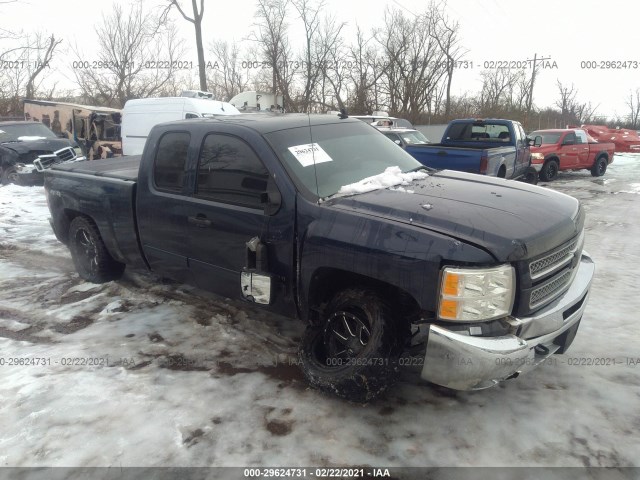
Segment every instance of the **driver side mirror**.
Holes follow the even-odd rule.
[[[527,145],[536,147],[540,147],[542,144],[542,136],[538,135],[533,139],[527,137],[526,142],[527,140]]]
[[[575,139],[565,139],[562,144],[563,145],[574,145],[576,143]]]
[[[282,198],[281,194],[277,188],[271,176],[268,181],[266,191],[262,192],[260,196],[261,203],[264,205],[264,211],[265,215],[271,216],[278,212],[282,202]]]

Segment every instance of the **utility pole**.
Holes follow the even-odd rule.
[[[538,62],[552,59],[548,57],[537,58],[537,54],[534,54],[533,60],[526,59],[529,62],[533,62],[531,79],[530,84],[527,101],[525,117],[525,125],[527,125],[532,106],[533,92],[537,70]]]

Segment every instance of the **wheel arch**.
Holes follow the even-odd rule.
[[[417,318],[421,311],[418,301],[409,293],[397,286],[378,279],[332,267],[320,267],[313,272],[307,292],[307,320],[313,324],[319,323],[326,305],[334,295],[347,288],[366,288],[375,292],[390,305],[396,319],[407,320],[400,323],[407,325],[413,318]]]

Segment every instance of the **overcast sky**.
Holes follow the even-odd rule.
[[[534,102],[537,107],[551,106],[558,96],[556,78],[568,85],[573,83],[578,90],[578,101],[598,104],[597,115],[628,115],[626,103],[631,92],[640,86],[640,55],[638,51],[640,9],[637,0],[598,1],[592,0],[538,0],[534,2],[514,0],[447,0],[447,10],[451,18],[459,21],[461,29],[461,44],[468,52],[464,58],[473,62],[474,69],[456,71],[453,83],[454,94],[480,90],[480,73],[487,62],[506,60],[527,60],[536,55],[550,58],[557,63],[557,68],[540,70],[534,95]],[[108,13],[115,0],[90,1],[84,0],[27,0],[0,6],[0,27],[5,29],[44,30],[64,39],[66,47],[75,43],[82,45],[88,57],[97,43],[91,31],[103,13]],[[214,39],[245,42],[254,22],[255,0],[214,1],[206,0],[204,23],[205,44]],[[348,24],[346,31],[347,41],[351,41],[356,23],[366,31],[381,24],[386,6],[402,7],[407,12],[421,12],[428,2],[424,0],[326,0],[326,10]],[[581,61],[631,60],[636,62],[636,68],[618,69],[581,69]],[[61,75],[73,78],[63,67],[71,62],[71,55],[58,55],[52,67]],[[188,46],[192,45],[193,31],[191,25],[180,19],[176,13],[175,17]],[[294,46],[300,31],[292,27],[291,39]],[[195,49],[191,48],[187,60],[196,61]],[[145,1],[150,7],[154,2]]]

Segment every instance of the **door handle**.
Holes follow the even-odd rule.
[[[205,215],[199,214],[196,216],[189,216],[188,218],[188,222],[198,227],[203,228],[210,226],[212,224],[211,220],[207,219]]]

